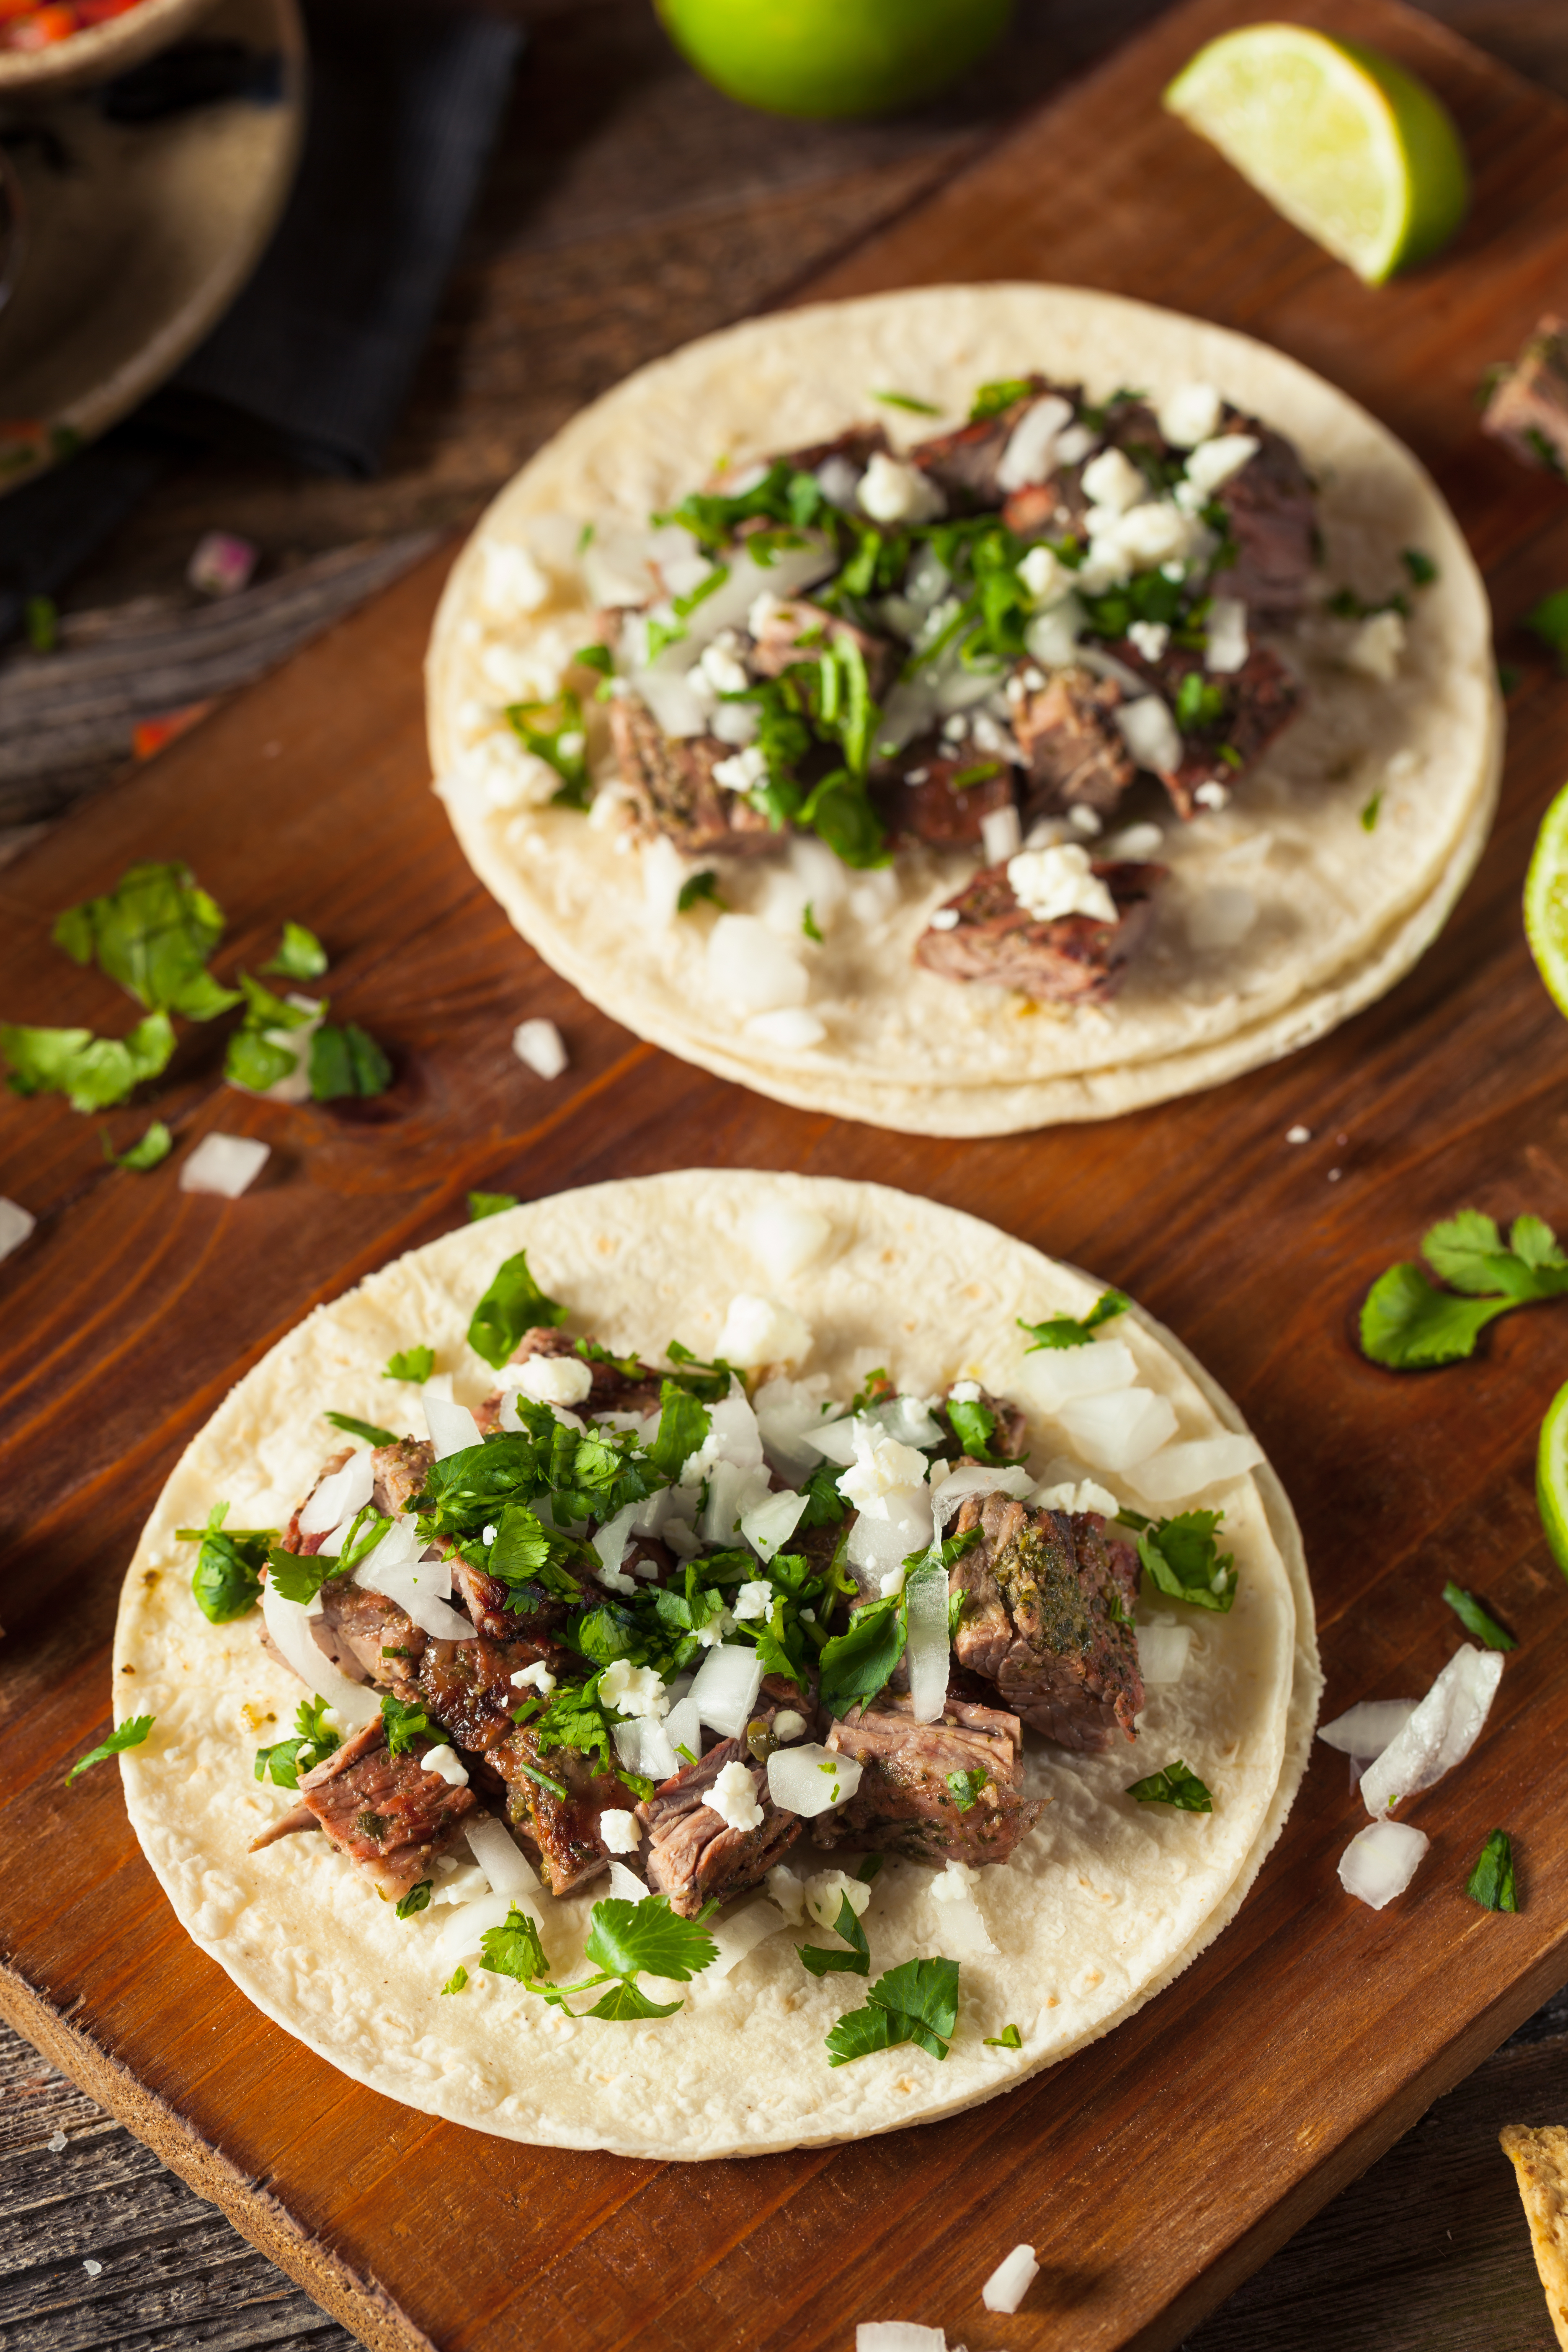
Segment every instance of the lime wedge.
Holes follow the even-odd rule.
[[[1549,1545],[1561,1569],[1568,1576],[1568,1385],[1558,1391],[1548,1410],[1541,1428],[1537,1462],[1537,1497],[1542,1525]]]
[[[1528,941],[1544,983],[1561,1011],[1568,1016],[1568,786],[1555,797],[1542,824],[1526,877],[1524,896],[1524,919]]]
[[[1301,26],[1273,23],[1245,27],[1215,39],[1199,51],[1164,93],[1164,104],[1213,144],[1284,216],[1373,285],[1442,249],[1461,224],[1468,201],[1468,175],[1463,148],[1451,118],[1433,91],[1377,51]]]

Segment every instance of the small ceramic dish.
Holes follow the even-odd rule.
[[[51,97],[113,77],[183,36],[213,4],[213,0],[139,0],[125,13],[36,49],[0,49],[0,103],[44,93]]]

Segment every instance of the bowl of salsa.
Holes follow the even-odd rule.
[[[52,92],[110,78],[174,39],[210,5],[210,0],[0,0],[0,98],[36,90]]]

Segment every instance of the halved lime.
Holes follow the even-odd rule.
[[[1564,787],[1552,802],[1542,824],[1526,877],[1523,906],[1527,939],[1544,983],[1561,1011],[1568,1016],[1568,787]]]
[[[1568,1384],[1556,1394],[1542,1423],[1537,1455],[1537,1497],[1542,1526],[1552,1552],[1561,1569],[1568,1576]]]
[[[1372,284],[1431,256],[1450,240],[1468,208],[1468,173],[1462,144],[1446,107],[1426,85],[1378,51],[1300,26],[1272,22],[1242,28],[1206,44],[1166,90],[1163,103],[1213,144],[1286,217]]]

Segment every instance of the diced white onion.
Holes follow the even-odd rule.
[[[1070,1400],[1131,1387],[1136,1380],[1136,1364],[1131,1349],[1123,1341],[1112,1339],[1061,1349],[1039,1349],[1026,1353],[1016,1381],[1045,1411],[1053,1414]]]
[[[834,1231],[828,1219],[816,1211],[782,1202],[758,1210],[742,1223],[742,1238],[771,1280],[785,1286],[822,1255]]]
[[[763,1560],[771,1560],[794,1533],[806,1507],[805,1495],[787,1488],[769,1495],[767,1499],[742,1515],[741,1533]]]
[[[1237,1479],[1264,1461],[1264,1451],[1252,1437],[1229,1433],[1214,1438],[1169,1444],[1126,1470],[1128,1480],[1142,1496],[1157,1502],[1172,1502],[1195,1495],[1211,1486]]]
[[[925,1724],[940,1720],[946,1699],[950,1656],[947,1575],[939,1569],[912,1573],[906,1586],[908,1633],[907,1647],[910,1697],[915,1719]]]
[[[700,1759],[701,1752],[701,1722],[697,1706],[689,1689],[682,1697],[673,1702],[661,1727],[674,1759],[670,1769],[671,1773],[685,1769],[688,1759]]]
[[[1404,1800],[1429,1787],[1468,1755],[1482,1729],[1500,1680],[1504,1662],[1502,1653],[1479,1650],[1467,1643],[1455,1654],[1403,1728],[1363,1774],[1360,1790],[1369,1813],[1375,1819]]]
[[[833,1419],[814,1418],[801,1431],[800,1443],[814,1454],[844,1468],[855,1462],[857,1452],[857,1431],[865,1431],[867,1423],[863,1415]]]
[[[878,1497],[874,1505],[862,1508],[850,1529],[845,1553],[851,1565],[875,1572],[878,1578],[899,1567],[910,1553],[928,1550],[933,1536],[932,1492],[922,1485],[889,1490]]]
[[[666,1723],[650,1717],[633,1717],[617,1720],[611,1728],[619,1761],[626,1770],[659,1783],[672,1777],[682,1766],[671,1745]]]
[[[1169,708],[1158,695],[1145,693],[1118,707],[1113,716],[1128,749],[1138,766],[1162,774],[1178,769],[1182,756],[1181,736]]]
[[[476,1637],[470,1622],[449,1606],[445,1596],[450,1592],[450,1561],[443,1557],[427,1562],[400,1557],[394,1548],[404,1523],[398,1523],[353,1571],[353,1582],[392,1601],[432,1638],[454,1642],[471,1641]]]
[[[727,1737],[741,1738],[753,1711],[763,1675],[757,1650],[751,1643],[717,1645],[709,1651],[694,1679],[689,1697],[695,1706],[700,1721]],[[667,1732],[677,1710],[672,1709]]]
[[[1088,1465],[1112,1472],[1127,1470],[1156,1451],[1176,1434],[1177,1420],[1173,1407],[1166,1397],[1139,1386],[1106,1395],[1082,1398],[1064,1405],[1058,1416]]]
[[[648,1890],[644,1881],[612,1855],[609,1866],[609,1899],[638,1903],[647,1899]]]
[[[569,1056],[563,1039],[556,1024],[545,1018],[531,1018],[519,1024],[513,1031],[511,1044],[515,1056],[544,1080],[553,1080],[568,1067]]]
[[[1380,1910],[1406,1889],[1430,1843],[1426,1835],[1410,1824],[1384,1819],[1374,1821],[1353,1838],[1340,1859],[1339,1874],[1345,1890],[1374,1910]]]
[[[703,1444],[683,1465],[680,1483],[686,1486],[700,1486],[721,1459],[748,1468],[762,1465],[763,1457],[762,1438],[756,1417],[739,1381],[732,1383],[730,1394],[709,1406],[709,1432]]]
[[[1207,497],[1236,475],[1252,459],[1261,446],[1256,436],[1244,434],[1222,434],[1201,442],[1188,455],[1185,478]]]
[[[747,1468],[722,1458],[714,1464],[709,1475],[708,1498],[698,1531],[706,1540],[730,1544],[747,1515],[765,1503],[771,1495],[770,1474],[763,1463]]]
[[[1404,1728],[1420,1703],[1415,1700],[1361,1701],[1329,1724],[1318,1726],[1317,1737],[1340,1752],[1369,1761],[1380,1756]]]
[[[997,1491],[1020,1500],[1030,1493],[1034,1483],[1027,1469],[1019,1465],[1000,1468],[969,1465],[957,1468],[932,1493],[933,1516],[938,1528],[944,1528],[969,1496]]]
[[[1212,674],[1232,674],[1243,668],[1249,652],[1247,626],[1247,605],[1236,598],[1215,597],[1210,603],[1206,622],[1205,667]]]
[[[828,1752],[820,1743],[812,1742],[773,1749],[768,1759],[768,1789],[773,1802],[782,1810],[808,1820],[826,1812],[855,1796],[864,1770],[859,1761]]]
[[[1223,412],[1223,397],[1215,387],[1201,381],[1176,384],[1159,400],[1156,413],[1162,435],[1174,447],[1189,450],[1216,434]]]
[[[421,1399],[436,1460],[442,1460],[480,1444],[481,1436],[473,1414],[468,1408],[433,1391],[433,1384],[427,1382],[421,1391]]]
[[[258,1139],[213,1132],[204,1138],[182,1165],[178,1181],[180,1191],[213,1194],[231,1199],[238,1197],[253,1182],[269,1155],[270,1147]]]
[[[540,1880],[524,1853],[520,1849],[504,1822],[491,1815],[465,1822],[465,1836],[471,1853],[496,1894],[510,1898],[535,1895],[540,1890]]]
[[[1047,394],[1032,403],[1014,428],[996,468],[997,485],[1005,494],[1047,479],[1055,468],[1057,436],[1074,421],[1071,404],[1057,394]]]
[[[1140,1675],[1146,1687],[1171,1685],[1179,1682],[1184,1671],[1193,1637],[1193,1629],[1182,1623],[1139,1624],[1136,1633]]]
[[[984,865],[989,867],[1005,864],[1022,848],[1021,822],[1016,809],[1008,804],[984,813],[981,820],[982,855]]]
[[[947,2352],[945,2333],[942,2328],[900,2321],[858,2323],[856,2333],[856,2352]]]
[[[370,1722],[379,1711],[379,1695],[372,1688],[352,1682],[327,1658],[315,1641],[310,1629],[310,1612],[302,1604],[287,1600],[276,1590],[269,1575],[263,1580],[261,1601],[264,1626],[276,1647],[309,1688],[329,1702],[345,1728],[359,1729]]]
[[[22,1245],[36,1228],[37,1221],[34,1214],[8,1197],[0,1196],[0,1259],[9,1255]]]
[[[321,1534],[335,1529],[371,1501],[374,1486],[374,1466],[370,1450],[356,1451],[341,1469],[320,1483],[300,1512],[300,1531],[306,1535]]]
[[[449,1919],[443,1924],[433,1948],[433,1958],[441,1968],[449,1968],[480,1952],[484,1933],[504,1926],[514,1904],[539,1925],[539,1914],[533,1902],[498,1891],[455,1907]]]
[[[982,2302],[988,2310],[1007,2314],[1016,2313],[1039,2271],[1034,2247],[1021,2243],[1008,2254],[985,2282],[982,2289]]]
[[[921,1449],[933,1448],[942,1444],[945,1434],[922,1398],[901,1394],[870,1408],[865,1418],[879,1423],[886,1435],[903,1446]]]
[[[809,1355],[813,1342],[810,1328],[795,1310],[775,1299],[743,1293],[732,1297],[714,1349],[716,1358],[748,1371],[767,1364],[801,1362]]]
[[[642,1503],[635,1501],[625,1507],[595,1532],[590,1540],[604,1570],[619,1570],[632,1538],[633,1524],[643,1507]]]

